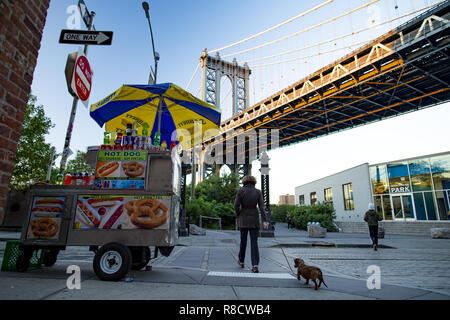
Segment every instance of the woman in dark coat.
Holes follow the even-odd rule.
[[[259,251],[257,241],[259,230],[259,214],[257,207],[258,205],[264,225],[264,229],[268,229],[268,222],[265,213],[263,199],[261,191],[255,188],[256,180],[254,176],[245,176],[242,181],[243,187],[237,192],[234,204],[235,211],[238,221],[238,226],[240,229],[241,238],[238,264],[242,268],[244,268],[244,262],[247,243],[247,236],[250,232],[251,252],[252,272],[259,272],[258,268],[259,260]]]

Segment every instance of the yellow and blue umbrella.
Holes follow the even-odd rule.
[[[153,139],[156,132],[160,132],[161,138],[161,142],[165,140],[169,146],[173,136],[173,132],[178,129],[185,129],[189,131],[192,136],[194,133],[194,122],[201,123],[202,135],[209,129],[218,129],[220,122],[220,110],[213,106],[195,97],[188,92],[171,83],[165,83],[153,85],[124,85],[113,93],[95,104],[91,105],[90,111],[90,115],[101,127],[106,123],[106,131],[113,132],[125,132],[128,123],[139,122],[138,135],[142,135],[143,127],[148,125],[148,131]]]

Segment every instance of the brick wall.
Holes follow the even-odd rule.
[[[30,91],[44,27],[50,0],[0,0],[0,7],[0,225],[2,224],[8,191],[8,187],[12,173],[17,144],[20,134],[25,111]]]

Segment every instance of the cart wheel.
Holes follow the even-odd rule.
[[[129,271],[131,266],[132,260],[132,256],[130,251],[128,247],[123,245],[119,243],[108,243],[100,248],[96,253],[93,262],[93,267],[96,274],[101,280],[113,281],[117,281],[123,278]]]
[[[59,250],[57,249],[50,249],[46,250],[44,255],[43,262],[46,267],[50,267],[54,265],[56,263]]]
[[[19,272],[25,272],[28,270],[30,263],[31,258],[33,253],[33,250],[32,249],[24,248],[22,253],[21,253],[17,259],[16,264],[16,270]]]
[[[132,264],[131,269],[134,270],[140,270],[146,266],[150,260],[151,256],[151,253],[149,247],[130,247],[130,248],[132,255]]]

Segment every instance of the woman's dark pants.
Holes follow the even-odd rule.
[[[369,226],[369,229],[370,237],[372,240],[373,245],[377,245],[378,247],[378,226]]]
[[[249,231],[250,233],[251,258],[252,266],[258,266],[259,262],[259,252],[257,240],[258,238],[259,229],[255,228],[241,228],[240,231],[241,236],[239,256],[239,261],[243,263],[244,262],[247,243],[247,235]]]

